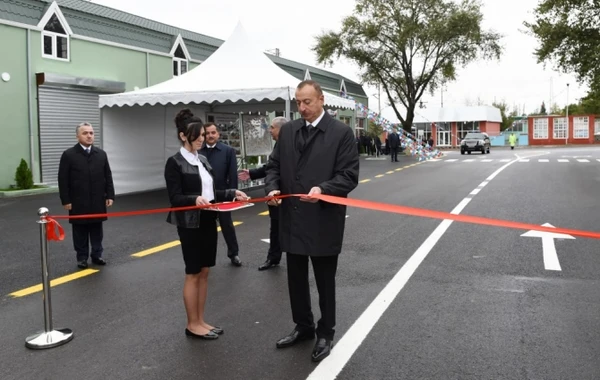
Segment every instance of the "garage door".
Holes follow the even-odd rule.
[[[95,146],[102,147],[102,143],[100,127],[100,110],[98,106],[98,92],[49,86],[38,86],[38,100],[40,135],[40,149],[42,176],[42,182],[52,186],[57,186],[58,169],[60,158],[63,152],[77,143],[76,136],[76,126],[83,122],[88,122],[94,127],[95,137]]]

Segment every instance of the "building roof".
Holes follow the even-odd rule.
[[[445,122],[468,122],[479,121],[502,122],[501,112],[498,108],[490,106],[460,106],[458,107],[430,108],[426,109],[419,109],[415,110],[415,117],[413,123],[430,123],[434,122],[438,123]]]
[[[177,37],[180,33],[193,60],[203,61],[209,57],[224,41],[219,39],[172,26],[98,4],[82,0],[56,0],[69,24],[75,34],[159,52],[169,54]],[[322,86],[335,90],[339,89],[343,79],[348,92],[356,95],[367,96],[360,84],[340,75],[321,69],[273,55],[267,54],[272,61],[291,74],[299,78],[299,70],[303,78],[307,68],[311,73],[312,79],[318,81]],[[54,0],[0,0],[0,18],[29,25],[37,25],[40,20]]]

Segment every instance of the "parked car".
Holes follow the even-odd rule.
[[[478,151],[483,154],[490,153],[490,148],[491,144],[490,139],[487,133],[481,132],[471,132],[466,134],[466,135],[461,142],[461,154],[465,154],[467,151],[469,155],[473,151]]]

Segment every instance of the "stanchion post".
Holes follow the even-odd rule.
[[[43,207],[38,210],[40,230],[41,260],[42,272],[43,299],[44,307],[44,331],[36,333],[26,338],[26,347],[33,349],[43,349],[56,347],[66,343],[73,339],[73,332],[69,329],[53,329],[52,322],[52,312],[51,305],[50,286],[48,268],[48,247],[46,227],[48,222],[47,218],[49,210]]]

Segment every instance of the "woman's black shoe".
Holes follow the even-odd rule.
[[[202,335],[196,334],[192,332],[188,329],[186,327],[185,331],[185,335],[188,336],[201,339],[209,340],[213,340],[218,338],[218,335],[212,331],[210,331],[206,334]]]
[[[210,331],[218,335],[222,335],[224,332],[224,330],[220,327],[216,326]]]

